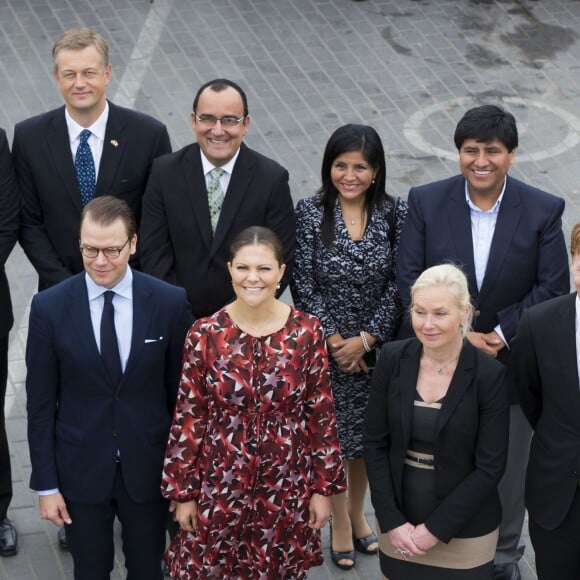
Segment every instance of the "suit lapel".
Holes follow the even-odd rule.
[[[450,418],[468,388],[473,383],[476,351],[466,340],[464,343],[455,372],[453,376],[436,422],[435,433],[435,438]]]
[[[240,152],[236,161],[229,183],[228,189],[225,196],[219,218],[214,238],[211,247],[210,254],[215,254],[218,250],[224,239],[230,230],[232,223],[243,200],[253,173],[251,151],[242,143],[240,148]]]
[[[185,180],[189,198],[193,208],[193,220],[197,221],[197,226],[201,237],[208,251],[212,243],[212,237],[207,190],[200,153],[199,145],[193,144],[184,156],[184,169]]]
[[[484,278],[482,283],[480,295],[483,297],[493,289],[495,279],[501,269],[504,260],[509,251],[514,233],[517,229],[521,216],[520,197],[515,185],[512,180],[508,176],[504,193],[498,215],[495,228]]]
[[[105,195],[111,191],[111,187],[118,168],[126,149],[125,124],[118,107],[109,102],[109,113],[107,121],[105,136],[97,181],[95,189],[95,196]]]
[[[570,402],[576,409],[576,416],[580,416],[580,382],[578,374],[576,343],[576,292],[569,294],[568,299],[562,302],[561,307],[554,317],[553,326],[556,330],[552,336],[557,345],[557,351],[561,361],[565,376],[571,380],[564,381],[571,386],[569,390]]]
[[[103,384],[110,388],[110,380],[99,352],[92,324],[89,305],[87,288],[85,282],[84,273],[78,275],[76,280],[69,293],[67,310],[72,324],[76,328],[78,337],[77,346],[87,353],[88,360],[93,360],[95,370],[101,375]]]
[[[418,340],[414,340],[406,350],[400,362],[399,387],[401,408],[400,413],[403,438],[403,442],[407,448],[410,441],[412,421],[414,408],[414,403],[422,346]]]
[[[151,292],[144,277],[137,272],[133,270],[133,325],[131,347],[125,371],[122,379],[119,384],[120,389],[141,357],[147,335],[148,330],[150,326],[152,305],[150,304]]]
[[[48,151],[48,158],[52,159],[55,168],[61,179],[65,189],[75,207],[79,210],[79,216],[82,209],[80,193],[77,183],[67,126],[65,118],[64,107],[55,110],[51,128],[46,138],[46,144]]]
[[[450,232],[454,243],[456,254],[460,262],[459,265],[466,275],[468,279],[470,295],[474,298],[478,296],[478,292],[474,261],[473,240],[471,226],[471,220],[470,209],[465,198],[465,179],[459,179],[457,185],[452,191],[448,199],[447,208]]]

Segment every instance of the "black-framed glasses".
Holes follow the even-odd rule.
[[[231,128],[235,127],[241,123],[245,119],[245,115],[240,116],[242,117],[237,117],[233,115],[227,115],[220,118],[210,114],[203,114],[199,115],[194,112],[196,120],[200,123],[205,125],[209,127],[213,127],[217,124],[218,120],[223,127]]]
[[[80,249],[82,254],[87,258],[93,259],[97,257],[101,251],[105,257],[109,259],[117,259],[120,255],[125,246],[131,241],[129,237],[126,242],[120,247],[100,248],[95,248],[91,246],[84,245],[80,245]]]

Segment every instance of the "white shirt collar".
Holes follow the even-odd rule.
[[[73,143],[74,141],[79,139],[80,134],[85,128],[91,131],[91,133],[101,141],[104,141],[105,137],[107,121],[108,121],[109,107],[108,101],[106,101],[104,110],[94,123],[88,127],[83,127],[74,120],[65,107],[65,118],[70,142]]]
[[[505,190],[506,185],[507,181],[507,175],[504,179],[504,183],[500,194],[494,205],[490,209],[485,212],[480,208],[473,203],[470,197],[469,192],[467,179],[465,182],[465,193],[466,201],[469,206],[471,210],[480,212],[485,213],[497,213],[501,204]]]
[[[238,155],[239,157],[240,147],[238,149],[232,158],[226,163],[220,166],[224,171],[231,175],[236,162]],[[217,167],[209,161],[200,148],[201,159],[204,176],[205,176],[212,170]]]
[[[86,272],[85,277],[87,288],[89,301],[90,301],[104,294],[107,290],[111,290],[127,299],[132,299],[132,286],[133,276],[131,268],[128,266],[124,277],[119,282],[117,285],[110,289],[96,284]]]

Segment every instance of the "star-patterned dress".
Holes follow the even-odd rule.
[[[166,559],[173,579],[273,580],[306,578],[307,570],[322,563],[320,531],[309,528],[309,499],[313,493],[328,496],[346,491],[345,477],[339,448],[326,349],[320,323],[315,317],[293,309],[282,329],[268,336],[255,338],[238,328],[224,308],[212,316],[196,321],[189,332],[185,344],[182,377],[165,459],[162,486],[163,496],[180,502],[196,500],[198,504],[198,528],[193,534],[180,529],[166,553]]]

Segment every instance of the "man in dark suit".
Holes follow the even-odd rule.
[[[572,230],[571,241],[572,269],[576,292],[547,301],[528,310],[523,314],[512,344],[512,365],[520,392],[521,405],[534,431],[526,477],[526,505],[528,509],[530,534],[535,553],[536,568],[539,580],[577,580],[580,576],[580,400],[580,302],[578,296],[580,289],[580,224],[576,224]]]
[[[8,374],[8,360],[9,332],[13,324],[13,316],[8,282],[5,271],[5,264],[17,240],[19,223],[18,190],[7,140],[4,130],[0,129],[0,406],[0,556],[10,556],[17,553],[17,534],[15,528],[7,517],[7,512],[12,496],[11,468],[8,443],[5,426],[4,406]]]
[[[404,305],[409,307],[409,289],[419,274],[427,267],[450,261],[462,268],[467,275],[475,312],[473,330],[467,337],[473,345],[509,366],[509,347],[522,312],[530,306],[567,292],[569,288],[569,272],[561,219],[565,201],[506,175],[514,160],[518,141],[516,122],[511,114],[496,106],[486,105],[469,110],[457,125],[454,140],[459,152],[459,162],[462,175],[411,189],[408,197],[409,211],[399,244],[398,273],[399,288]],[[503,515],[494,568],[494,577],[498,580],[516,580],[521,577],[518,564],[524,549],[520,539],[525,512],[524,501],[524,476],[531,432],[519,404],[515,385],[510,383],[510,436],[506,471],[499,487]],[[408,334],[408,321],[404,321],[400,336]]]
[[[38,491],[40,515],[58,525],[67,524],[67,537],[74,562],[75,580],[108,579],[113,566],[113,522],[116,515],[123,526],[123,548],[129,580],[160,580],[168,507],[160,492],[163,458],[178,387],[184,338],[193,318],[184,291],[128,267],[129,257],[135,253],[137,240],[135,218],[126,203],[109,195],[93,199],[83,210],[79,243],[85,270],[32,298],[26,357],[27,379],[28,436],[32,468],[30,488]]]
[[[141,210],[141,200],[154,158],[171,151],[169,137],[165,126],[151,117],[113,104],[106,99],[106,90],[111,74],[107,44],[99,34],[86,28],[67,30],[56,42],[53,48],[54,78],[65,102],[65,106],[16,124],[13,146],[13,156],[21,194],[22,221],[20,235],[20,243],[39,275],[39,289],[47,288],[83,270],[78,247],[78,225],[83,205],[92,197],[108,194],[119,197],[128,203],[139,221]],[[89,131],[83,141],[84,130]]]
[[[235,298],[226,264],[229,259],[230,244],[238,233],[246,227],[257,225],[268,227],[278,235],[284,247],[286,268],[281,290],[287,285],[293,265],[295,238],[295,220],[288,182],[288,172],[277,163],[247,147],[243,142],[250,123],[246,94],[237,84],[226,79],[216,79],[203,85],[195,96],[191,118],[197,142],[155,161],[143,201],[140,253],[143,271],[185,288],[196,318],[211,314]]]

